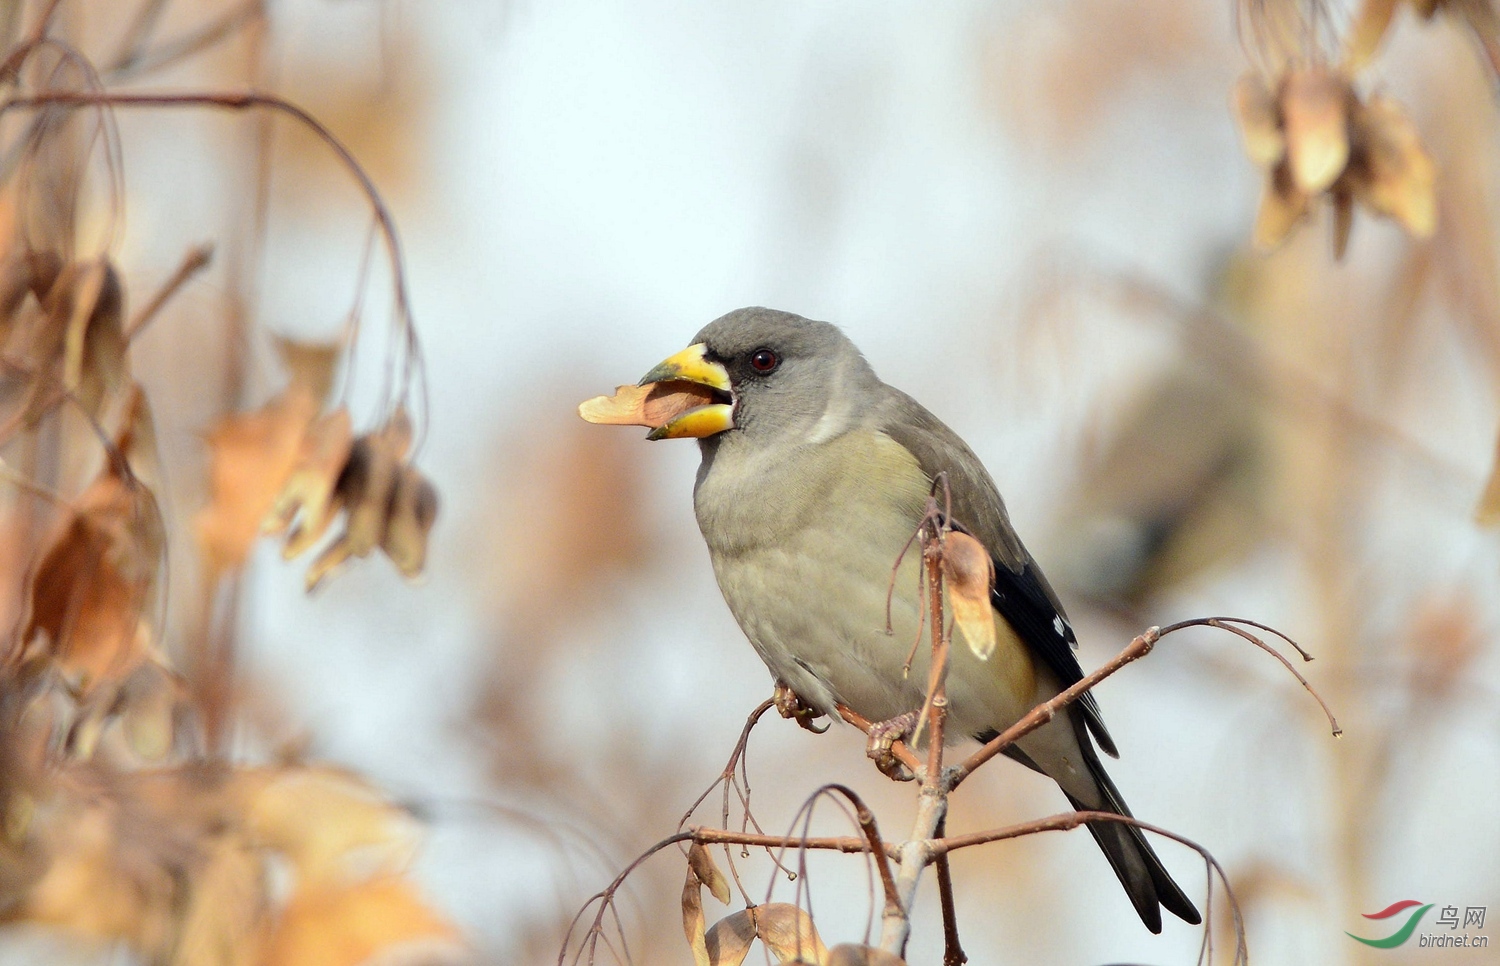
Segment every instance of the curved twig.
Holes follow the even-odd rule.
[[[330,149],[358,184],[374,214],[386,248],[394,292],[394,322],[402,331],[405,349],[403,374],[406,378],[396,398],[385,400],[388,408],[405,404],[410,383],[414,381],[419,388],[420,413],[417,422],[417,438],[425,436],[427,414],[425,373],[420,345],[413,322],[403,252],[393,217],[370,176],[344,144],[330,130],[307,111],[284,98],[262,92],[172,93],[141,93],[52,91],[11,98],[0,104],[0,117],[11,110],[67,106],[170,108],[193,107],[227,110],[266,110],[285,115],[308,129]]]

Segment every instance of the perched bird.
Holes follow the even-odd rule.
[[[760,307],[731,312],[701,329],[688,348],[656,366],[640,383],[696,383],[713,397],[659,425],[650,438],[698,437],[703,455],[694,490],[695,511],[724,599],[776,681],[818,712],[833,715],[839,702],[873,722],[895,719],[923,706],[928,648],[919,646],[909,674],[903,666],[923,631],[917,574],[920,554],[902,553],[923,517],[938,474],[946,474],[953,524],[979,540],[993,558],[996,577],[991,593],[998,648],[984,661],[963,646],[952,649],[947,684],[949,734],[986,741],[1083,676],[1074,653],[1076,638],[1058,600],[1013,529],[997,487],[979,460],[956,434],[911,397],[881,381],[852,342],[834,325]],[[1057,782],[1074,808],[1130,814],[1093,747],[1118,757],[1092,695],[1086,694],[1053,721],[1022,739],[1006,754]],[[1201,919],[1136,826],[1100,822],[1089,827],[1148,929],[1161,931],[1160,906],[1194,925]]]

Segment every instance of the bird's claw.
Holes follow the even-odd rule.
[[[885,721],[873,723],[868,733],[867,755],[884,775],[896,781],[911,781],[915,779],[913,772],[893,754],[893,745],[909,736],[920,715],[920,711],[910,711]]]
[[[773,693],[773,700],[775,708],[782,717],[795,720],[800,727],[816,734],[822,734],[828,730],[830,723],[825,721],[819,726],[814,720],[825,717],[823,713],[805,702],[800,696],[787,685],[777,681]]]

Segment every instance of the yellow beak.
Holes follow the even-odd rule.
[[[651,382],[686,381],[705,386],[724,392],[729,392],[731,387],[727,370],[720,363],[708,361],[706,357],[707,347],[702,343],[697,343],[675,354],[654,367],[637,385],[643,385]]]
[[[723,364],[706,359],[707,348],[702,342],[688,347],[665,360],[649,371],[639,384],[678,381],[684,381],[705,386],[724,393],[732,392],[728,373]],[[651,440],[678,438],[704,438],[733,428],[733,403],[713,403],[689,409],[652,431],[647,438]]]

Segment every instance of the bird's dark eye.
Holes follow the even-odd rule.
[[[755,351],[750,358],[750,363],[753,369],[760,373],[765,374],[769,373],[776,369],[780,361],[779,357],[772,349],[762,348]]]

